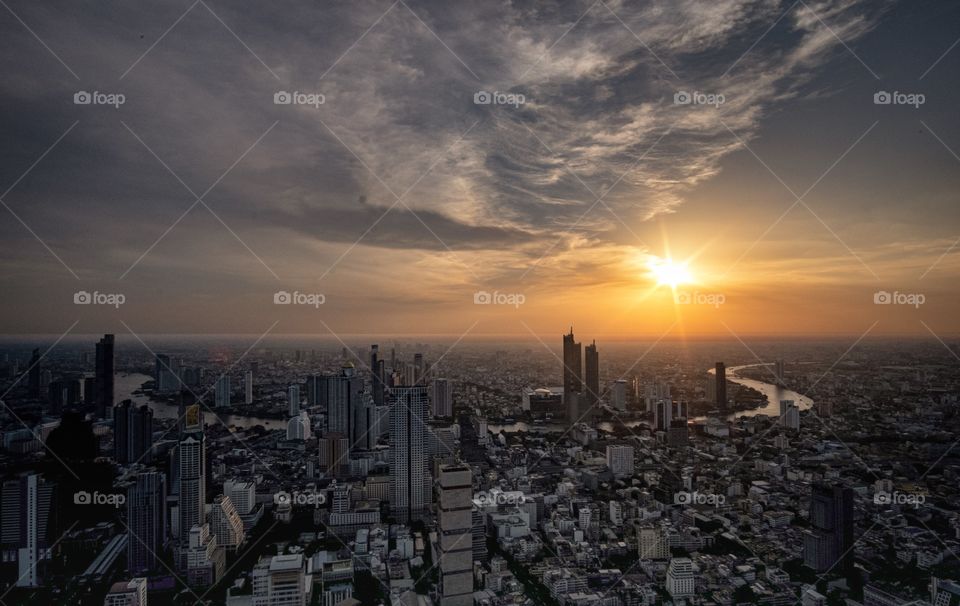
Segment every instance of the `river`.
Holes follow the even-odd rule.
[[[137,373],[118,373],[115,377],[115,393],[117,402],[129,399],[138,405],[147,405],[153,410],[155,418],[162,419],[178,419],[179,411],[176,405],[160,401],[153,401],[146,395],[133,393],[141,388],[144,383],[152,380],[152,377]],[[282,420],[256,417],[252,416],[217,415],[226,425],[244,429],[251,428],[257,425],[261,425],[268,430],[286,429],[286,422]],[[207,410],[205,414],[209,417],[211,411]],[[214,420],[208,419],[207,425]]]
[[[781,400],[793,400],[798,406],[800,410],[807,410],[813,406],[813,400],[794,391],[773,384],[742,377],[737,374],[740,370],[753,367],[768,366],[773,363],[758,363],[736,366],[727,368],[727,381],[732,382],[755,390],[767,397],[767,405],[761,408],[739,411],[726,415],[726,420],[732,420],[739,417],[750,417],[759,415],[780,416],[779,404]],[[568,426],[562,423],[531,424],[523,421],[518,421],[511,424],[501,425],[488,424],[488,429],[494,433],[523,431],[528,432],[553,432],[566,430]],[[617,426],[635,427],[649,422],[638,420],[621,421],[614,422],[604,421],[597,424],[597,428],[612,433]],[[706,417],[692,417],[696,421],[704,421]],[[715,368],[709,368],[708,374],[715,375]]]

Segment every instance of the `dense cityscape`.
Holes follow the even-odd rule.
[[[571,605],[740,604],[955,604],[960,598],[960,509],[957,398],[956,348],[921,342],[758,342],[749,347],[724,342],[580,344],[571,330],[553,343],[405,343],[366,345],[326,341],[292,345],[167,339],[162,352],[133,337],[63,342],[44,351],[25,344],[3,350],[3,602],[66,604],[351,604],[558,604]]]

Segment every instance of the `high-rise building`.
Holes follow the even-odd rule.
[[[49,383],[48,392],[48,408],[51,414],[59,414],[69,407],[80,402],[81,398],[80,394],[81,388],[81,384],[79,378],[60,378]]]
[[[371,395],[365,391],[358,395],[358,403],[353,409],[353,422],[351,428],[350,444],[355,448],[363,450],[371,450],[375,448],[380,434],[380,422],[377,416],[378,410],[374,404]]]
[[[179,372],[172,362],[170,356],[165,354],[157,354],[155,362],[155,379],[157,391],[161,393],[167,393],[180,390]]]
[[[160,564],[159,557],[164,551],[168,531],[166,508],[167,487],[165,474],[158,472],[144,472],[138,474],[132,483],[127,487],[126,498],[126,506],[128,533],[127,550],[127,571],[132,574],[146,573],[156,570]]]
[[[224,495],[229,497],[238,513],[242,516],[250,514],[253,510],[256,504],[256,487],[253,482],[225,481],[223,489]]]
[[[287,440],[300,440],[305,441],[310,439],[311,435],[311,421],[306,411],[302,411],[296,416],[290,418],[287,423],[287,431],[286,436]]]
[[[0,549],[5,563],[16,562],[16,587],[36,587],[42,584],[43,569],[41,562],[50,558],[49,551],[58,534],[57,485],[43,480],[38,474],[29,474],[3,482],[0,500],[2,511],[2,524],[0,528]]]
[[[202,412],[199,404],[193,404],[187,408],[183,417],[183,426],[178,446],[179,496],[179,519],[178,524],[180,545],[181,549],[189,545],[191,529],[205,523],[206,471],[206,447]]]
[[[126,400],[113,408],[114,432],[114,459],[121,464],[129,464],[142,461],[149,462],[153,441],[153,411],[146,405],[136,407],[132,401]]]
[[[317,403],[327,414],[327,431],[337,433],[347,437],[360,437],[354,430],[353,426],[356,419],[356,410],[365,401],[363,381],[356,373],[353,363],[345,362],[338,375],[324,375],[313,377],[316,392],[318,396]]]
[[[666,578],[666,590],[675,600],[679,598],[690,597],[695,595],[695,578],[692,560],[689,558],[672,558],[668,566]]]
[[[104,601],[104,606],[147,606],[147,578],[143,577],[137,577],[127,581],[116,582],[112,585],[110,590],[106,595]]]
[[[774,372],[778,386],[783,386],[785,385],[784,360],[776,360],[774,364]]]
[[[657,431],[666,431],[669,429],[672,418],[672,410],[673,408],[671,399],[661,399],[656,401],[654,410],[655,414],[655,426]]]
[[[244,402],[247,406],[253,403],[253,372],[249,370],[244,373]]]
[[[379,358],[379,347],[376,343],[371,346],[370,359],[371,381],[371,386],[373,398],[375,405],[380,406],[384,404],[384,368],[382,362]]]
[[[96,410],[96,417],[105,418],[114,405],[114,378],[115,366],[114,347],[115,339],[113,334],[105,334],[96,345],[95,356],[95,394],[94,403]]]
[[[727,408],[727,394],[726,371],[725,364],[722,362],[717,362],[715,366],[715,382],[716,386],[715,390],[716,398],[716,404],[719,410],[724,412]]]
[[[812,488],[810,507],[810,528],[804,533],[804,565],[816,572],[823,572],[834,568],[845,573],[852,570],[854,561],[853,545],[854,515],[854,494],[852,489],[841,486],[833,486],[822,484],[814,484]]]
[[[218,546],[230,551],[236,550],[245,540],[243,522],[230,497],[225,495],[218,495],[214,500],[211,508],[210,517],[211,532],[215,536]]]
[[[414,386],[412,387],[398,387],[391,390],[390,423],[390,466],[391,484],[390,509],[402,522],[417,518],[428,508],[430,485],[428,478],[427,429],[425,424],[429,414],[429,400],[426,386]]]
[[[568,422],[575,423],[579,421],[580,415],[580,400],[579,396],[583,390],[582,365],[582,353],[581,344],[575,341],[572,326],[569,334],[563,336],[563,379],[564,401],[568,409]]]
[[[787,429],[798,430],[800,429],[800,422],[799,409],[793,400],[780,400],[780,413],[779,424]]]
[[[587,399],[586,406],[593,407],[599,403],[601,392],[600,392],[599,369],[599,356],[595,341],[585,348],[585,370],[586,392]]]
[[[220,408],[229,407],[231,403],[231,392],[230,377],[226,374],[222,374],[217,380],[215,384],[215,407]]]
[[[349,469],[349,440],[345,435],[334,432],[328,432],[318,440],[319,446],[319,457],[318,464],[320,469],[335,477],[346,475]]]
[[[288,418],[296,417],[300,415],[300,384],[289,385],[287,392],[288,406]]]
[[[187,584],[193,587],[202,587],[211,586],[217,583],[225,572],[225,550],[217,544],[216,537],[210,533],[210,524],[205,524],[193,526],[188,533],[188,543],[184,554],[186,577]]]
[[[630,446],[620,445],[609,445],[606,449],[606,454],[607,466],[615,476],[623,476],[632,475],[634,470],[634,448]]]
[[[464,464],[440,465],[438,481],[438,527],[441,606],[473,606],[473,580],[472,475],[470,467]]]
[[[622,379],[614,381],[611,387],[611,402],[614,409],[621,411],[626,411],[626,399],[627,381]]]
[[[41,396],[41,367],[40,363],[41,357],[39,349],[34,349],[28,367],[28,385],[29,397],[39,399]]]
[[[312,575],[307,574],[306,561],[302,553],[269,557],[262,557],[252,572],[253,597],[252,605],[257,606],[306,606],[311,603],[311,595],[313,584]]]
[[[655,527],[644,527],[638,529],[638,556],[640,560],[651,559],[667,559],[671,556],[667,538],[663,528],[659,526]]]
[[[432,396],[431,409],[434,417],[453,417],[453,382],[445,378],[435,378],[432,383]]]

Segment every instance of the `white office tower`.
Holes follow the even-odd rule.
[[[253,372],[249,370],[245,372],[244,379],[245,390],[244,403],[248,405],[253,404]]]
[[[231,395],[230,376],[224,375],[217,379],[215,386],[215,406],[219,408],[230,406],[231,400]]]
[[[615,381],[614,382],[611,387],[611,400],[613,408],[620,411],[626,411],[626,401],[627,381],[622,379]]]
[[[780,400],[780,425],[789,429],[798,430],[800,429],[800,424],[799,409],[793,400]]]
[[[252,606],[305,606],[311,602],[312,576],[306,572],[306,562],[302,554],[262,557],[252,572],[253,584]]]
[[[425,424],[429,414],[429,400],[426,386],[394,387],[390,393],[390,472],[391,478],[390,507],[399,521],[404,522],[419,518],[428,507],[431,488],[428,478],[427,429]]]
[[[651,559],[666,559],[670,557],[670,552],[666,534],[662,527],[647,527],[639,529],[638,552],[638,556],[640,560]]]
[[[104,606],[147,606],[147,579],[142,577],[138,577],[127,581],[114,583],[104,599]]]
[[[453,382],[445,378],[436,378],[432,384],[432,413],[434,417],[453,417]]]
[[[689,597],[695,595],[695,578],[692,560],[688,558],[675,558],[670,561],[667,571],[666,584],[667,592],[675,599]]]
[[[287,424],[287,440],[301,440],[305,441],[310,439],[311,433],[311,422],[306,411],[302,411],[296,416],[290,419]]]
[[[184,416],[185,425],[178,444],[179,498],[178,510],[179,518],[179,543],[181,548],[185,548],[189,543],[191,528],[205,523],[205,490],[206,468],[205,436],[203,430],[203,421],[198,404],[188,407]]]
[[[438,527],[441,606],[471,606],[473,602],[473,562],[472,477],[470,467],[465,464],[440,465],[438,484]]]
[[[186,580],[188,585],[192,587],[204,587],[214,585],[223,575],[225,568],[225,554],[223,548],[217,545],[216,537],[211,534],[209,523],[191,527],[189,534],[189,541],[186,553]]]
[[[300,415],[300,385],[290,385],[288,388],[288,416],[292,418]]]
[[[633,474],[634,466],[634,448],[629,446],[619,445],[612,445],[606,447],[606,455],[607,465],[611,472],[617,477],[629,476]]]
[[[253,511],[256,501],[255,485],[251,482],[225,481],[223,488],[224,495],[229,497],[239,515],[247,515]]]
[[[243,521],[229,496],[219,495],[214,500],[210,514],[210,525],[218,545],[228,550],[236,550],[244,541],[244,534]]]

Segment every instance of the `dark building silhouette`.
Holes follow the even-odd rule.
[[[95,368],[95,393],[94,404],[98,418],[105,418],[114,405],[114,334],[106,334],[96,345]]]
[[[722,411],[727,410],[727,388],[725,368],[725,364],[722,362],[717,362],[715,368],[716,378],[716,406]]]
[[[853,489],[816,483],[812,488],[810,507],[810,527],[804,534],[804,565],[816,572],[825,572],[832,569],[846,573],[853,569],[854,559],[853,541],[854,519],[854,494]]]
[[[113,408],[114,432],[114,457],[117,462],[123,464],[128,464],[136,462],[149,462],[153,438],[153,412],[148,406],[144,405],[138,408],[130,400],[126,400]]]
[[[572,326],[569,334],[563,336],[563,381],[564,399],[568,412],[568,419],[571,424],[577,422],[580,416],[580,399],[583,389],[582,362],[582,353],[581,344],[575,341]]]
[[[585,348],[585,378],[586,382],[587,406],[593,406],[599,402],[600,396],[599,365],[599,356],[595,341]]]
[[[68,407],[80,402],[80,380],[75,378],[62,378],[51,382],[48,389],[48,400],[50,413],[55,414],[59,414]]]
[[[126,496],[128,534],[127,553],[127,570],[133,576],[157,570],[160,564],[159,555],[164,552],[167,533],[166,499],[167,495],[166,478],[162,472],[145,472],[137,475],[135,480],[128,486]]]

